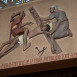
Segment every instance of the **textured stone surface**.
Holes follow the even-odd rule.
[[[70,53],[71,56],[67,58],[72,58],[72,56],[73,58],[72,53],[77,52],[77,39],[76,41],[77,33],[76,35],[77,31],[77,14],[76,16],[77,12],[76,8],[77,6],[77,0],[67,0],[69,1],[65,0],[36,0],[38,1],[34,1],[27,4],[22,4],[17,6],[6,8],[2,10],[0,10],[0,45],[4,42],[8,40],[9,38],[10,26],[10,22],[9,22],[11,14],[15,12],[17,12],[23,10],[26,12],[26,16],[23,21],[23,23],[29,21],[31,21],[35,23],[34,25],[30,26],[25,26],[28,27],[30,31],[36,27],[37,26],[33,18],[29,12],[28,9],[29,7],[34,6],[37,11],[39,14],[39,15],[43,17],[44,16],[48,16],[50,14],[49,11],[49,7],[54,4],[58,6],[59,8],[60,9],[65,11],[69,20],[70,26],[70,28],[73,34],[73,37],[72,38],[70,37],[63,38],[58,40],[56,40],[59,45],[61,48],[63,52],[58,55],[62,56],[62,54],[66,54]],[[51,53],[50,46],[50,45],[47,40],[43,34],[42,34],[40,35],[39,35],[29,40],[30,43],[31,41],[31,47],[25,51],[23,53],[23,45],[20,46],[6,55],[2,58],[0,60],[0,69],[4,68],[4,65],[2,68],[2,64],[7,63],[15,62],[20,61],[33,59],[40,58],[39,56],[38,54],[37,56],[38,52],[35,48],[36,47],[38,47],[41,51],[43,47],[47,47],[47,49],[43,54],[41,57],[42,58],[50,56],[54,56],[55,57],[56,55]],[[77,54],[74,54],[74,57],[77,57]],[[31,63],[28,64],[35,64],[35,62]],[[62,58],[64,59],[63,57],[59,58],[62,59]],[[47,59],[46,61],[43,62],[47,62]],[[52,61],[50,60],[48,60],[48,61]],[[26,64],[27,63],[23,64],[26,65]],[[10,66],[7,67],[10,68]],[[11,66],[14,67],[16,66]],[[55,58],[54,60],[56,60]],[[36,63],[38,63],[37,61]],[[19,66],[18,64],[17,66]]]

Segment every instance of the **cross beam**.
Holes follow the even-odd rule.
[[[42,26],[43,25],[43,21],[40,20],[40,16],[39,15],[33,6],[29,8],[29,10],[31,14],[35,20],[35,21],[37,24],[38,26],[39,22]],[[55,40],[54,41],[54,47],[56,50],[56,54],[58,54],[62,52],[61,48],[59,46]],[[50,39],[48,38],[46,34],[44,34],[49,43],[50,43]]]

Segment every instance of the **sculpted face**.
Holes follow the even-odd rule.
[[[54,8],[52,6],[50,9],[50,13],[53,13],[54,12]]]

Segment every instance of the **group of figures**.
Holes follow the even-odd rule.
[[[35,12],[35,11],[32,6],[31,8],[30,6],[29,11],[31,12],[37,23],[37,27],[35,28],[31,31],[27,28],[23,27],[26,25],[30,25],[29,26],[35,23],[31,22],[22,23],[23,18],[26,16],[26,15],[24,11],[22,11],[15,13],[12,14],[10,22],[11,24],[10,35],[10,39],[11,40],[7,41],[1,45],[0,50],[0,57],[4,56],[10,49],[12,49],[18,42],[20,45],[23,44],[23,51],[24,51],[30,47],[31,45],[31,43],[27,43],[28,40],[40,34],[44,34],[47,35],[47,36],[50,40],[50,46],[52,53],[56,53],[57,49],[55,47],[56,44],[54,44],[56,38],[57,39],[62,38],[68,36],[72,37],[73,35],[70,29],[69,28],[69,22],[65,12],[61,10],[60,11],[56,5],[52,5],[49,9],[50,11],[50,15],[47,17],[41,17],[36,13]],[[47,21],[54,19],[55,17],[56,21],[52,23],[53,22],[48,23],[48,22],[44,24],[44,23],[42,22]],[[8,46],[4,49],[2,48],[7,45]],[[11,36],[12,34],[14,38],[11,38]]]

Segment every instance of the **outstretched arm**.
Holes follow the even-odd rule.
[[[40,17],[42,21],[45,21],[50,20],[49,16],[47,17]]]
[[[50,16],[44,17],[40,17],[42,21],[48,21],[54,19],[54,17],[51,13],[52,16],[48,15]]]
[[[21,24],[20,27],[24,27],[24,26],[28,25],[32,26],[31,25],[35,23],[32,22],[28,22]]]

